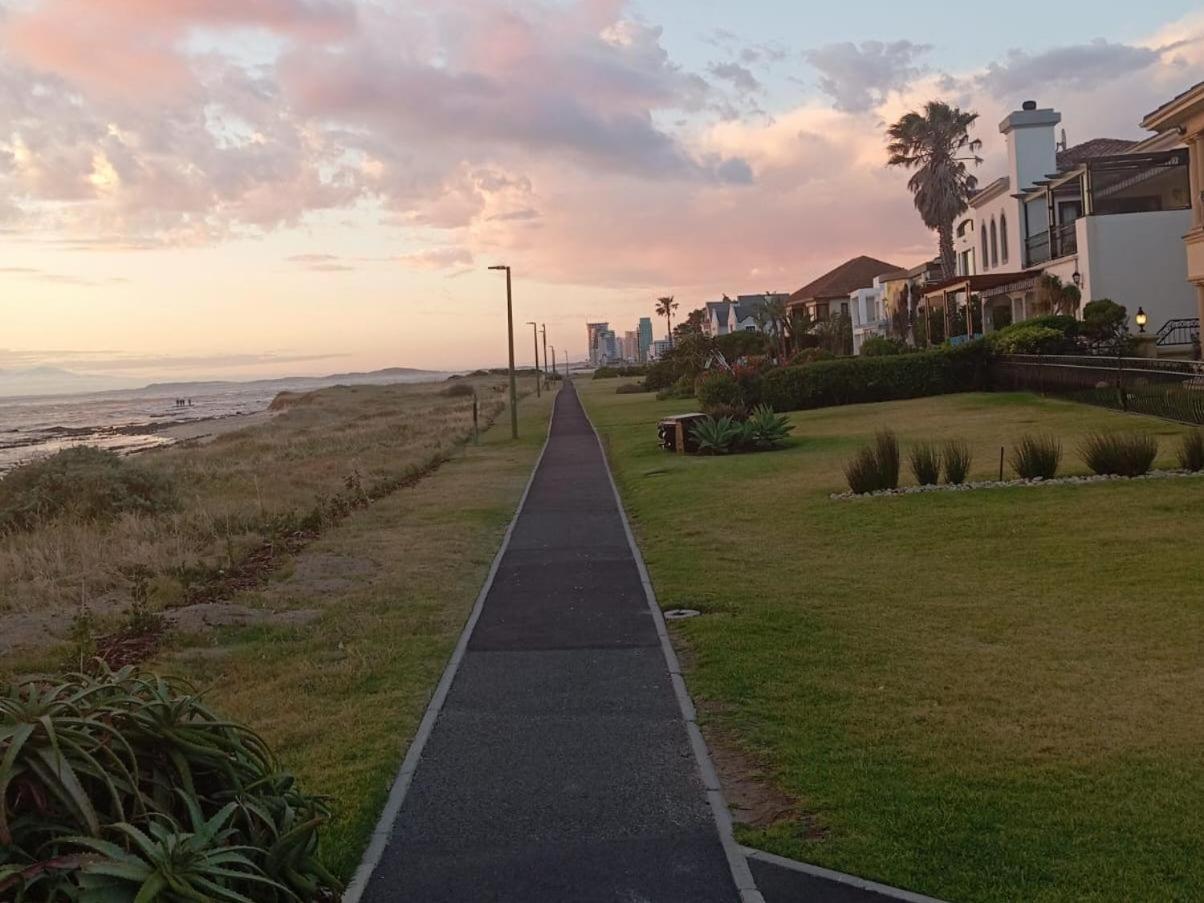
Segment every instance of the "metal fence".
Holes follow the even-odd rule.
[[[1092,356],[1048,355],[1005,355],[997,358],[993,366],[993,384],[997,390],[1032,391],[1105,407],[1160,417],[1193,424],[1204,424],[1204,363],[1196,361],[1136,358],[1096,355]]]

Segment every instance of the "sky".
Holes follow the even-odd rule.
[[[903,173],[885,168],[883,128],[901,114],[938,97],[979,113],[984,183],[1002,172],[1001,118],[1028,98],[1060,110],[1070,144],[1096,137],[1142,137],[1141,117],[1204,76],[1204,14],[1195,3],[1163,0],[1132,4],[1012,1],[1003,16],[990,6],[884,2],[813,4],[742,0],[86,0],[0,0],[0,371],[49,366],[130,379],[245,378],[409,366],[446,370],[503,363],[506,355],[504,279],[489,264],[513,266],[518,361],[531,362],[531,320],[546,324],[549,343],[579,359],[585,352],[585,321],[606,320],[621,333],[652,312],[655,297],[673,293],[682,313],[722,294],[794,290],[848,257],[864,253],[905,266],[934,255],[934,239],[917,220]]]

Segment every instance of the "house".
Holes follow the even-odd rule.
[[[835,315],[851,315],[852,300],[850,295],[859,289],[874,285],[877,278],[900,270],[900,266],[862,255],[845,262],[789,295],[787,302],[788,309],[805,311],[815,323]]]
[[[908,269],[885,274],[879,277],[884,289],[884,318],[888,324],[887,332],[910,338],[911,327],[922,299],[922,291],[927,285],[943,280],[943,268],[940,258],[934,258]]]
[[[706,306],[707,316],[704,322],[704,332],[712,337],[740,331],[761,331],[762,327],[758,317],[761,307],[769,300],[787,301],[788,297],[785,293],[764,293],[760,294],[739,295],[733,300],[725,295],[721,302],[708,302]]]
[[[1173,133],[1184,143],[1188,157],[1189,192],[1192,206],[1190,224],[1183,237],[1186,248],[1186,261],[1187,277],[1194,287],[1196,306],[1194,316],[1183,316],[1184,323],[1177,327],[1185,333],[1188,341],[1194,340],[1198,347],[1201,322],[1204,322],[1204,82],[1199,82],[1145,117],[1142,126],[1159,134]],[[1167,333],[1165,326],[1159,341],[1170,337],[1174,329]]]
[[[1187,155],[1177,135],[1165,132],[1141,142],[1098,138],[1060,151],[1055,131],[1062,114],[1029,101],[999,123],[1008,153],[1008,172],[974,194],[965,217],[955,227],[956,276],[926,288],[926,304],[944,312],[947,326],[952,320],[951,311],[971,301],[980,306],[986,331],[1045,312],[1039,293],[1042,275],[1056,276],[1065,284],[1078,286],[1084,301],[1109,298],[1135,311],[1143,307],[1155,329],[1195,308],[1195,298],[1186,285],[1186,264],[1167,249],[1190,224]]]
[[[852,321],[853,355],[860,355],[863,341],[871,337],[888,335],[889,323],[885,311],[885,301],[886,291],[882,275],[874,278],[872,286],[855,290],[849,294]]]

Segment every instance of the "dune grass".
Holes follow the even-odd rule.
[[[690,410],[692,402],[660,402],[585,385],[582,396],[603,437],[663,607],[695,607],[705,615],[674,627],[711,740],[734,743],[798,804],[796,814],[772,825],[739,829],[743,843],[952,900],[1178,900],[1204,897],[1204,666],[1200,656],[1204,624],[1204,478],[832,501],[828,494],[844,490],[843,463],[882,428],[897,432],[905,455],[915,442],[964,439],[973,461],[969,480],[997,478],[1000,450],[1031,431],[1056,434],[1071,448],[1094,430],[1143,429],[1162,440],[1157,467],[1175,467],[1180,426],[1022,394],[966,395],[819,410],[791,415],[796,430],[788,448],[775,453],[724,458],[676,457],[656,448],[654,422],[662,415]],[[1087,473],[1081,461],[1066,459],[1064,473]]]
[[[193,621],[170,632],[147,668],[191,679],[203,688],[209,707],[260,732],[308,791],[330,797],[335,819],[323,832],[322,855],[327,867],[345,881],[353,873],[413,733],[475,599],[545,437],[553,395],[520,400],[520,441],[496,426],[482,433],[479,446],[462,441],[471,433],[471,409],[462,397],[443,395],[440,386],[326,390],[270,422],[214,443],[147,454],[142,460],[169,473],[186,473],[204,510],[272,517],[313,506],[315,497],[338,490],[353,467],[365,483],[402,477],[436,457],[447,458],[435,472],[323,528],[318,538],[280,565],[267,584],[232,596],[218,608],[279,618],[234,625],[218,620],[211,628]],[[172,580],[174,572],[155,555],[189,539],[223,545],[222,537],[152,524],[119,524],[106,528],[85,524],[56,525],[6,542],[47,542],[67,529],[80,534],[70,567],[109,567],[101,559],[106,545],[125,557],[136,552]],[[0,675],[56,669],[64,658],[63,647],[43,645],[0,656]],[[124,592],[123,571],[112,568],[110,593]],[[482,382],[482,396],[497,414],[491,378]],[[0,610],[0,628],[23,612]],[[156,540],[145,545],[136,541],[135,525]],[[69,621],[73,610],[68,597],[57,611]],[[171,601],[157,598],[152,607],[172,612]]]

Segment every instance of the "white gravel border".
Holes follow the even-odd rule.
[[[974,490],[1063,485],[1076,486],[1108,482],[1125,482],[1204,477],[1204,471],[1162,470],[1135,477],[1112,475],[1087,475],[1060,477],[1047,480],[1040,478],[997,481],[972,481],[960,484],[943,484],[919,486],[910,486],[859,494],[848,491],[830,494],[829,498],[838,501],[943,492],[964,492]]]

